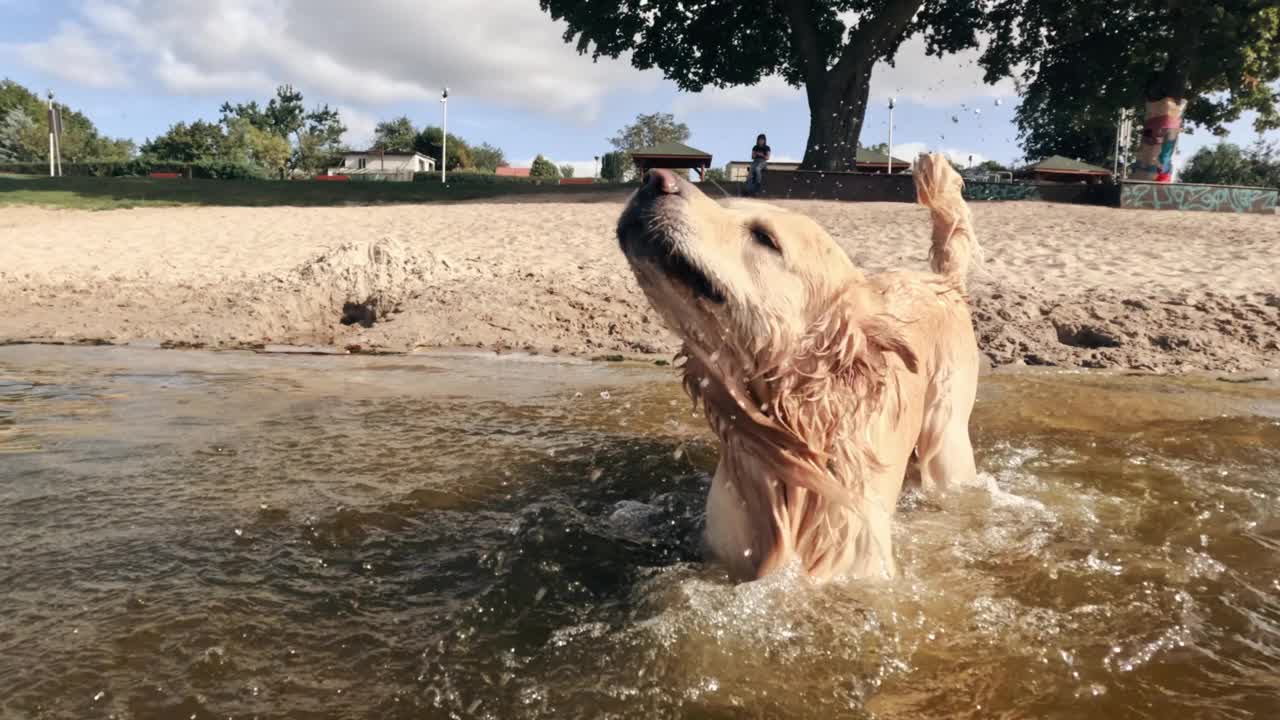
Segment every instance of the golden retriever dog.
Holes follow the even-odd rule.
[[[685,179],[667,170],[653,170],[629,202],[616,228],[620,245],[651,304],[682,341],[684,387],[703,410],[722,447],[706,506],[706,548],[738,579],[757,579],[796,561],[817,582],[839,577],[892,576],[895,572],[891,540],[892,518],[913,454],[926,492],[975,481],[976,472],[968,430],[980,362],[965,293],[965,276],[979,251],[959,177],[942,155],[921,155],[913,171],[918,200],[932,212],[931,272],[863,273],[819,225],[801,215],[761,202],[742,200],[713,201]]]

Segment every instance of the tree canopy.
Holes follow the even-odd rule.
[[[48,158],[48,118],[46,101],[22,85],[12,80],[0,80],[0,158],[13,162],[41,161]],[[84,114],[59,103],[63,132],[60,139],[63,162],[74,162],[88,160],[127,160],[135,153],[135,146],[131,140],[109,138],[102,135],[92,121]]]
[[[373,148],[388,151],[410,152],[414,151],[417,132],[408,116],[401,116],[392,120],[379,122],[375,127],[375,133]]]
[[[1247,110],[1258,113],[1254,125],[1259,130],[1280,127],[1280,95],[1273,86],[1280,77],[1280,7],[1272,0],[1217,0],[1212,4],[1181,0],[1141,0],[1119,3],[1108,0],[993,0],[984,21],[991,39],[979,60],[989,82],[1012,76],[1022,85],[1022,99],[1016,117],[1024,150],[1030,159],[1059,154],[1102,163],[1111,155],[1120,110],[1140,110],[1145,101],[1169,97],[1187,100],[1184,121],[1217,133]]]
[[[507,164],[503,150],[488,143],[480,143],[482,144],[470,148],[472,158],[475,168],[491,172],[496,171],[496,168]]]
[[[1245,150],[1229,142],[1200,148],[1189,160],[1180,177],[1182,182],[1273,187],[1280,188],[1280,147],[1259,141]]]
[[[222,121],[224,125],[237,118],[244,119],[256,128],[291,140],[293,148],[289,166],[306,172],[317,172],[325,167],[342,148],[342,137],[347,128],[341,121],[339,112],[325,104],[306,110],[302,93],[288,84],[277,87],[276,94],[263,109],[256,101],[234,104],[227,102],[221,106]]]
[[[536,156],[531,165],[530,172],[530,176],[536,178],[555,179],[560,177],[560,171],[555,164],[545,158],[542,154]]]
[[[773,74],[806,91],[811,117],[803,167],[832,170],[853,168],[873,68],[878,60],[892,61],[900,44],[910,36],[923,32],[928,53],[940,55],[977,45],[977,32],[984,22],[980,4],[967,0],[775,0],[771,2],[690,2],[686,0],[648,0],[644,2],[604,3],[593,0],[539,0],[542,9],[568,25],[563,37],[585,55],[616,58],[629,50],[633,66],[642,69],[659,68],[683,90],[697,92],[705,88],[755,84]]]
[[[671,113],[655,113],[651,114],[639,114],[634,122],[623,127],[609,142],[619,151],[628,152],[666,142],[684,143],[690,138],[690,130],[685,123],[677,122]]]

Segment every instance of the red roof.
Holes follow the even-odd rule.
[[[495,174],[501,176],[514,176],[525,177],[530,176],[531,167],[519,167],[501,166],[496,168]]]

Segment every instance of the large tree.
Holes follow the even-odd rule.
[[[264,109],[255,101],[240,104],[224,103],[221,108],[223,124],[241,117],[259,129],[273,133],[292,141],[293,150],[290,166],[308,172],[316,172],[331,162],[334,155],[342,149],[341,137],[346,131],[338,111],[326,105],[306,109],[302,93],[289,85],[282,85]]]
[[[487,143],[483,143],[470,149],[474,166],[478,169],[494,172],[498,166],[506,165],[505,153],[502,149]]]
[[[658,67],[684,91],[698,92],[708,86],[753,85],[773,74],[806,91],[810,113],[810,127],[802,166],[809,169],[840,170],[853,168],[874,65],[880,61],[891,61],[902,41],[914,34],[923,32],[929,53],[939,55],[978,45],[976,32],[982,23],[981,5],[970,0],[780,0],[749,2],[698,0],[656,0],[607,3],[596,0],[539,0],[543,10],[568,24],[564,37],[582,53],[615,58],[630,50],[633,65],[642,69]]]
[[[0,121],[5,123],[0,151],[21,161],[38,161],[48,159],[48,132],[47,102],[17,82],[0,79]],[[86,115],[59,103],[62,123],[62,134],[60,138],[61,154],[65,163],[89,160],[125,160],[133,155],[135,148],[130,140],[105,138]]]
[[[1098,161],[1109,152],[1120,110],[1141,108],[1146,116],[1134,176],[1151,179],[1168,174],[1174,143],[1184,120],[1217,133],[1247,110],[1256,111],[1255,127],[1259,130],[1280,126],[1280,95],[1273,85],[1280,77],[1280,8],[1274,0],[1217,0],[1212,3],[1182,0],[991,0],[986,19],[991,39],[981,59],[989,82],[1013,75],[1025,84],[1017,118],[1025,152],[1032,158],[1056,153]]]
[[[142,155],[162,160],[182,162],[191,162],[219,157],[223,154],[223,145],[226,138],[221,125],[200,120],[190,123],[180,122],[172,125],[166,133],[145,142],[141,148]]]
[[[451,133],[447,135],[447,144],[444,143],[444,134],[441,128],[437,126],[425,126],[416,134],[414,142],[414,150],[435,159],[438,168],[441,161],[442,152],[447,155],[447,170],[454,170],[475,167],[469,146],[463,139]]]
[[[408,116],[401,116],[392,120],[379,122],[375,127],[373,148],[381,150],[407,152],[413,152],[417,132]]]
[[[671,113],[642,114],[637,115],[634,122],[623,127],[609,141],[622,156],[621,176],[619,180],[632,176],[635,170],[631,155],[633,151],[663,143],[686,143],[690,136],[690,130],[685,123],[676,121]]]

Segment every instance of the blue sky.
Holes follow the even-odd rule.
[[[539,11],[535,0],[169,0],[0,0],[0,73],[39,91],[52,88],[61,100],[87,113],[106,134],[143,141],[178,121],[216,118],[223,100],[267,99],[275,85],[290,82],[303,91],[309,103],[324,102],[339,107],[350,129],[346,140],[357,146],[368,141],[375,121],[406,114],[418,124],[440,124],[439,88],[450,86],[449,128],[472,143],[486,141],[503,148],[512,164],[525,164],[538,152],[589,173],[592,157],[610,149],[606,139],[641,112],[672,112],[692,128],[691,144],[712,153],[716,164],[747,157],[757,131],[768,133],[776,159],[801,158],[807,133],[808,110],[802,93],[773,77],[756,87],[682,94],[657,71],[636,71],[626,60],[591,62],[561,40],[562,27]],[[992,158],[1007,163],[1021,158],[1012,121],[1017,101],[1012,84],[984,85],[971,53],[939,60],[925,57],[920,42],[911,40],[900,50],[897,67],[877,67],[862,142],[869,144],[888,140],[887,97],[898,97],[894,120],[895,156],[926,149],[949,151],[960,160]],[[1231,140],[1245,144],[1256,138],[1246,118],[1232,126]],[[1213,140],[1203,132],[1183,137],[1182,157]]]

